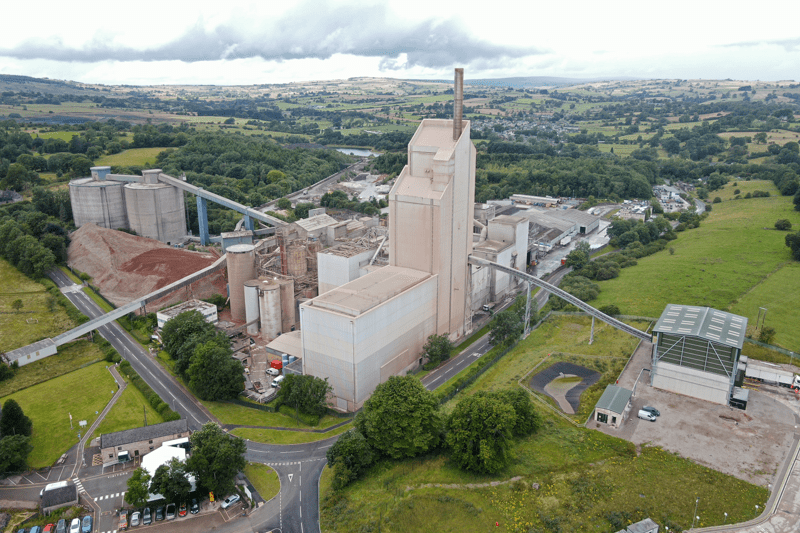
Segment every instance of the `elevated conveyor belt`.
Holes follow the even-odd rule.
[[[480,258],[470,255],[468,259],[469,263],[479,266],[485,266],[492,267],[505,273],[516,277],[539,287],[565,300],[579,308],[585,311],[590,315],[624,332],[643,340],[652,341],[651,335],[626,324],[603,313],[563,290],[540,279],[527,273]]]

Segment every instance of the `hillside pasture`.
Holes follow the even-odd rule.
[[[95,166],[138,166],[150,168],[156,165],[156,156],[168,148],[162,148],[156,147],[154,148],[137,148],[125,150],[117,154],[103,156],[95,162]]]

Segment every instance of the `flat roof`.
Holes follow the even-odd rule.
[[[519,215],[527,217],[531,223],[546,227],[565,231],[574,227],[576,223],[570,220],[556,216],[552,214],[555,210],[547,211],[535,208],[531,208],[525,211],[521,211]]]
[[[492,224],[502,224],[506,225],[515,226],[527,220],[528,218],[524,216],[501,215],[496,217],[489,222]]]
[[[418,128],[409,145],[409,149],[413,149],[418,147],[423,149],[433,147],[440,149],[451,150],[455,148],[457,141],[453,139],[453,120],[445,119],[424,119]],[[469,125],[469,121],[463,119],[462,124],[462,132]]]
[[[745,338],[748,318],[707,307],[672,304],[668,304],[659,319],[652,331],[677,335],[686,335],[698,337],[721,344],[741,349]]]
[[[274,353],[285,353],[291,356],[302,357],[302,342],[301,331],[298,330],[282,334],[277,337],[267,345],[267,348]]]
[[[632,391],[615,385],[608,385],[596,405],[596,408],[605,409],[618,414],[622,414],[624,411],[632,395]]]
[[[17,349],[11,350],[5,353],[5,358],[11,363],[30,354],[55,345],[55,343],[51,338],[47,338]]]
[[[429,273],[407,268],[392,266],[386,266],[321,295],[304,304],[314,307],[328,310],[352,316],[358,316],[378,306],[408,289],[431,277]]]
[[[507,243],[499,241],[491,240],[486,240],[481,242],[474,245],[474,251],[488,251],[498,253],[510,247],[514,246],[514,243]]]
[[[216,311],[216,305],[199,300],[191,300],[157,312],[158,314],[173,318],[184,312],[195,310],[214,308]]]
[[[590,225],[598,221],[601,218],[576,209],[558,209],[552,211],[552,217],[553,216],[582,224],[586,226]]]

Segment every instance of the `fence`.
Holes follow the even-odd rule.
[[[746,337],[744,341],[763,347],[773,350],[788,356],[793,359],[800,359],[800,354],[787,350],[783,348],[765,343],[752,338]]]

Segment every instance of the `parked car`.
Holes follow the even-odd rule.
[[[66,520],[62,518],[57,522],[56,529],[56,533],[67,533],[67,524]]]
[[[280,370],[270,367],[268,369],[267,367],[266,373],[273,376],[277,376],[280,375]]]
[[[51,523],[46,525],[43,530],[43,533],[54,533],[55,527],[55,525]]]
[[[143,510],[143,514],[142,521],[143,525],[147,525],[151,524],[152,520],[152,518],[151,511],[149,507],[147,507]]]
[[[82,522],[81,533],[91,533],[93,528],[93,520],[91,515],[87,515],[83,517]]]
[[[654,422],[656,421],[657,417],[648,411],[643,410],[639,410],[638,413],[638,418],[649,421]]]
[[[176,515],[176,507],[174,503],[171,503],[167,505],[166,510],[166,518],[167,520],[171,520],[175,519]]]
[[[30,531],[30,533],[41,533],[41,528],[38,526],[33,526]]]
[[[157,508],[155,514],[155,521],[162,521],[164,518],[165,510],[165,506],[162,505]]]
[[[120,511],[118,527],[118,530],[122,531],[127,530],[128,526],[128,514],[127,510],[122,510]]]
[[[185,502],[182,502],[179,507],[179,513],[178,513],[180,517],[185,517],[187,514],[187,506]]]
[[[194,498],[191,500],[190,511],[193,514],[197,514],[199,511],[199,504],[197,499],[195,498]]]
[[[641,410],[647,411],[651,413],[653,415],[657,417],[661,416],[660,415],[660,411],[653,407],[649,406],[643,406]]]
[[[225,499],[222,503],[221,506],[222,509],[226,509],[240,500],[240,498],[238,494],[233,494]]]
[[[141,513],[138,511],[136,511],[132,513],[130,521],[130,527],[136,527],[140,525],[141,521]]]
[[[80,533],[81,526],[81,522],[79,518],[75,518],[71,521],[69,533]]]

